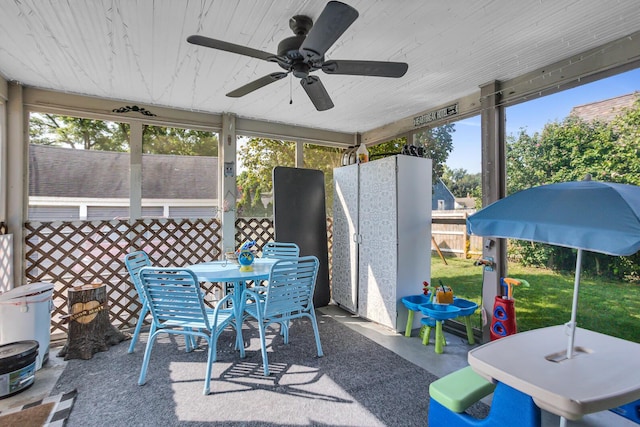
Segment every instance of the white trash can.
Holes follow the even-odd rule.
[[[0,294],[0,345],[27,340],[38,340],[38,354],[36,360],[36,369],[39,370],[48,359],[50,342],[51,314],[53,307],[52,299],[54,284],[41,282],[24,285]]]

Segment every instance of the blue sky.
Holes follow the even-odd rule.
[[[573,107],[618,96],[640,91],[640,68],[631,71],[531,101],[507,108],[506,112],[507,122],[507,135],[517,133],[520,128],[525,128],[529,134],[542,130],[545,124],[549,122],[563,120]],[[466,169],[468,173],[479,173],[481,169],[481,152],[480,115],[454,123],[456,131],[453,135],[454,148],[447,161],[447,166],[452,169]]]

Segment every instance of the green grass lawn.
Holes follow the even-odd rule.
[[[598,277],[587,277],[583,274],[581,278],[577,315],[577,323],[579,327],[640,343],[640,285],[608,280]],[[527,280],[531,287],[516,286],[513,293],[515,303],[518,332],[566,323],[570,320],[574,281],[574,275],[557,273],[550,270],[526,267],[510,262],[508,267],[509,277]],[[473,265],[474,260],[466,260],[458,258],[447,258],[448,266],[437,256],[432,256],[431,272],[432,284],[437,285],[439,280],[453,288],[454,295],[480,303],[482,292],[482,267]],[[473,317],[474,327],[480,327],[481,319],[479,309]]]

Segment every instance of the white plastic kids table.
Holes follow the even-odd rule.
[[[566,359],[566,343],[565,326],[561,325],[514,334],[470,350],[468,354],[468,362],[477,373],[492,381],[502,382],[531,396],[540,408],[570,420],[580,419],[583,415],[613,408],[640,399],[640,344],[620,339],[580,328],[576,328],[574,354],[571,359]]]

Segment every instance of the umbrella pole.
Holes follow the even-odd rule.
[[[566,355],[567,359],[571,359],[573,354],[576,324],[576,319],[578,299],[580,281],[580,277],[582,260],[582,249],[578,249],[577,253],[576,268],[574,283],[574,289],[572,305],[571,320],[567,325],[569,329],[568,333],[569,335],[567,351]]]

